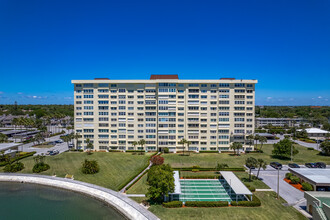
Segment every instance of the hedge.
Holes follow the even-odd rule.
[[[198,152],[200,153],[219,153],[219,151],[205,150],[201,151]]]
[[[293,176],[290,177],[291,183],[294,184],[298,184],[300,180],[299,177],[293,175]]]
[[[187,201],[186,203],[185,201],[185,206],[188,207],[225,207],[229,205],[230,204],[226,201]]]
[[[202,175],[200,176],[182,176],[184,180],[185,179],[217,179],[221,176],[219,175]]]
[[[313,191],[313,186],[307,182],[303,182],[305,183],[302,183],[302,189],[305,191]]]
[[[143,150],[126,150],[126,152],[137,152],[135,153],[142,152],[146,152]]]
[[[245,184],[245,185],[251,192],[255,192],[256,188],[253,186],[248,185],[250,184]]]
[[[32,152],[27,152],[29,153],[24,152],[24,155],[22,152],[19,157],[15,157],[10,160],[13,162],[14,162],[22,159],[28,157],[33,156],[36,152],[34,151]],[[3,166],[7,165],[8,163],[5,161],[1,162],[0,163],[0,167]]]
[[[235,202],[237,201],[232,201],[231,204],[233,206],[239,206],[250,207],[254,207],[261,206],[261,202],[257,196],[253,195],[252,197],[252,201],[241,201]]]
[[[239,171],[243,172],[245,171],[244,167],[231,167],[227,168],[223,168],[219,170],[221,171]],[[189,167],[184,167],[182,168],[173,168],[173,170],[187,171],[191,171],[197,168]],[[215,167],[213,168],[198,168],[199,171],[218,171]]]
[[[285,176],[285,178],[290,180],[290,178],[291,178],[293,174],[291,173],[286,173]]]
[[[178,208],[182,207],[183,204],[182,201],[173,201],[169,202],[163,203],[163,206],[166,208]]]
[[[125,190],[127,191],[129,189],[137,182],[149,171],[147,170],[145,170],[140,177],[141,178],[138,178],[133,182],[129,185],[127,186]]]

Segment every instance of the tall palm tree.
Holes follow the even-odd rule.
[[[257,147],[257,141],[258,141],[260,136],[257,134],[254,136],[255,143],[256,149]]]
[[[93,149],[93,144],[88,137],[86,140],[87,146],[86,147],[88,150],[87,154],[88,153],[89,156],[91,153],[91,149]]]
[[[261,136],[260,138],[259,136],[259,141],[261,145],[260,147],[260,151],[262,148],[264,143],[267,143],[267,138],[263,136]]]
[[[186,142],[189,154],[190,157],[190,152],[189,147],[191,143],[192,142],[187,140]]]
[[[239,150],[243,148],[243,147],[242,143],[238,142],[235,142],[229,147],[235,151],[233,152],[237,151],[236,154],[239,155]]]
[[[266,169],[266,165],[267,165],[266,161],[262,160],[264,159],[259,158],[257,161],[257,164],[258,170],[256,178],[258,179],[259,174],[261,167],[264,171]]]
[[[258,165],[258,163],[257,159],[253,158],[254,157],[250,157],[246,159],[246,164],[245,164],[249,169],[249,180],[251,183],[251,170]]]
[[[140,146],[141,144],[141,148],[143,151],[143,147],[146,143],[147,142],[143,139],[141,139],[138,143]]]
[[[183,152],[182,155],[184,155],[185,145],[187,142],[187,140],[183,138],[183,139],[180,140],[179,144],[182,144],[182,148]]]
[[[250,148],[251,148],[253,140],[254,140],[254,138],[253,134],[251,134],[247,136],[248,141],[249,139],[249,144]]]
[[[134,149],[135,151],[136,149],[136,147],[139,143],[137,141],[133,141],[132,144],[132,145]]]
[[[75,148],[76,149],[78,149],[78,142],[80,137],[81,139],[81,136],[78,132],[74,134],[73,137],[76,141]]]

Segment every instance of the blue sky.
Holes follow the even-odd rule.
[[[307,0],[272,0],[190,1],[91,1],[47,0],[33,1],[0,0],[0,103],[12,104],[15,100],[20,104],[73,104],[73,87],[70,83],[71,79],[92,79],[96,77],[107,77],[111,79],[148,79],[151,74],[179,74],[181,79],[217,79],[221,77],[233,77],[241,79],[258,79],[256,105],[330,105],[330,1],[326,0],[311,1]]]

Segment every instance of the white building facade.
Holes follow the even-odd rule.
[[[238,80],[231,78],[224,78],[217,80],[179,80],[177,75],[152,75],[150,80],[114,80],[97,78],[93,80],[72,80],[74,87],[74,100],[75,116],[74,120],[75,132],[82,135],[80,146],[85,149],[87,139],[93,142],[94,150],[137,150],[139,146],[134,147],[131,143],[142,139],[146,140],[145,151],[158,151],[166,147],[173,152],[183,148],[179,141],[184,138],[191,142],[188,150],[195,151],[211,150],[216,151],[229,151],[231,142],[241,142],[246,150],[252,150],[246,142],[246,136],[253,133],[255,123],[254,119],[255,103],[255,85],[258,80]]]

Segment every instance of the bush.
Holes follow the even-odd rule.
[[[223,207],[228,206],[228,202],[226,201],[187,201],[186,203],[185,201],[185,206],[188,207]]]
[[[170,148],[166,147],[163,149],[164,153],[169,153],[169,149]]]
[[[305,191],[313,191],[313,186],[307,182],[303,182],[305,183],[302,183],[302,189]]]
[[[182,201],[173,201],[169,202],[163,203],[163,206],[166,208],[178,208],[182,207],[183,204]]]
[[[261,206],[261,202],[258,197],[257,198],[254,194],[252,197],[252,201],[241,201],[235,202],[237,201],[232,201],[231,204],[233,206],[239,206],[250,207],[254,207]]]
[[[16,172],[20,171],[24,169],[24,164],[21,162],[17,162],[15,163],[6,165],[4,168],[4,172]]]
[[[18,157],[11,158],[11,162],[14,162],[20,160],[24,158],[29,157],[35,154],[36,152],[34,151],[32,152],[20,152]],[[0,163],[0,167],[3,166],[7,165],[8,163],[7,161],[3,161],[1,162]]]
[[[300,181],[300,179],[296,176],[292,175],[290,179],[292,184],[298,184]]]
[[[94,174],[99,172],[99,166],[96,160],[88,160],[86,158],[82,165],[82,172],[85,174]]]
[[[251,192],[255,192],[256,188],[255,187],[248,184],[245,184],[245,185]]]
[[[291,173],[286,173],[285,176],[285,178],[290,180],[290,178],[291,178],[293,174]]]
[[[43,163],[39,163],[35,164],[32,171],[34,172],[32,173],[39,173],[47,170],[51,167],[47,164],[42,162]]]
[[[164,162],[164,158],[158,155],[151,157],[150,161],[151,161],[153,165],[162,165]]]
[[[308,147],[307,150],[314,150],[314,148],[310,147]]]

